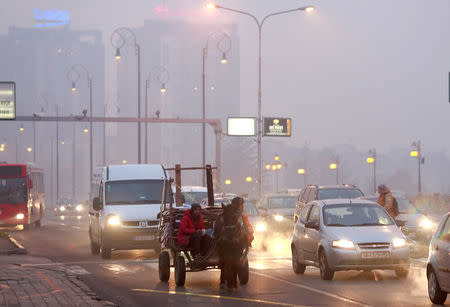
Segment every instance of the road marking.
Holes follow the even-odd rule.
[[[278,281],[282,282],[287,283],[296,287],[301,288],[317,293],[330,297],[340,300],[344,302],[354,304],[360,306],[372,306],[367,304],[366,304],[341,296],[324,291],[301,284],[297,283],[296,283],[276,277],[272,276],[262,273],[254,271],[251,273],[261,276]]]
[[[149,260],[120,260],[104,261],[98,260],[100,261],[91,261],[77,262],[53,263],[55,262],[49,263],[44,263],[24,264],[18,264],[21,266],[25,267],[30,266],[28,267],[41,266],[48,266],[69,265],[74,265],[95,264],[110,264],[119,263],[117,264],[124,263],[156,263],[159,261],[156,259],[151,259]]]
[[[243,301],[253,303],[257,303],[269,305],[283,306],[292,307],[302,307],[305,305],[298,305],[286,303],[269,301],[265,300],[247,298],[243,298],[227,296],[217,295],[203,294],[187,292],[178,292],[169,290],[167,291],[148,289],[131,289],[132,291],[141,292],[146,292],[162,294],[177,295],[189,296],[209,298],[221,300],[226,300]]]
[[[77,226],[72,226],[72,228],[79,230],[82,228]]]

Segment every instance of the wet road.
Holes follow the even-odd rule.
[[[63,267],[71,273],[75,274],[103,299],[122,306],[209,306],[213,304],[219,306],[259,306],[263,305],[290,306],[431,306],[427,293],[424,259],[413,260],[410,276],[405,280],[397,280],[394,273],[389,271],[360,272],[356,271],[336,273],[333,281],[321,281],[318,269],[308,267],[304,275],[293,274],[289,252],[288,238],[272,243],[273,254],[252,251],[249,257],[250,263],[250,280],[248,285],[240,286],[237,291],[231,293],[226,290],[220,290],[218,284],[219,272],[215,270],[192,273],[187,273],[185,287],[175,287],[172,270],[169,283],[160,283],[158,276],[158,261],[153,251],[114,251],[111,260],[104,260],[99,256],[90,255],[87,217],[69,216],[65,217],[47,216],[41,228],[28,231],[14,231],[13,236],[26,247],[30,255],[52,259],[52,263],[42,263],[38,260],[30,265],[49,268],[56,267]]]

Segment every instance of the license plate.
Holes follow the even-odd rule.
[[[148,236],[136,236],[135,235],[134,240],[140,241],[144,241],[148,240],[150,241],[154,240],[155,237],[150,235],[146,235]]]
[[[376,252],[362,252],[362,258],[365,259],[380,259],[389,258],[390,256],[390,252],[388,251],[378,251]]]

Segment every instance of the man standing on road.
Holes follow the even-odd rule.
[[[394,212],[394,198],[391,192],[387,187],[386,185],[382,184],[378,186],[378,194],[379,192],[378,204],[379,204],[385,208],[385,209],[389,214],[392,218],[395,218],[396,216]]]

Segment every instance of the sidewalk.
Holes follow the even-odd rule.
[[[51,263],[50,259],[42,258],[37,258],[27,255],[9,254],[0,254],[0,306],[108,306],[116,306],[109,302],[103,301],[75,276],[54,267],[46,267],[26,266],[26,264],[41,263]],[[0,237],[0,251],[15,250],[19,248],[14,244],[9,242],[8,238]]]

